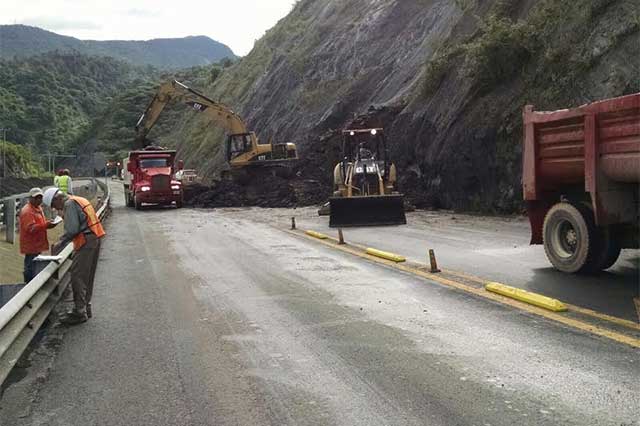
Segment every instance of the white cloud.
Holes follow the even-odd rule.
[[[140,18],[155,18],[161,16],[159,12],[151,10],[141,9],[136,8],[132,8],[121,12],[125,15],[127,15]]]
[[[245,55],[252,47],[255,40],[259,38],[291,10],[294,0],[191,0],[187,2],[179,2],[171,0],[0,0],[0,24],[24,23],[82,39],[108,40],[112,39],[133,40],[146,40],[154,38],[182,37],[190,35],[205,35],[230,46],[236,54]]]
[[[19,22],[21,24],[39,27],[52,31],[73,31],[77,30],[81,31],[88,30],[92,31],[101,29],[101,27],[95,22],[52,17],[35,17],[33,18],[28,18]]]

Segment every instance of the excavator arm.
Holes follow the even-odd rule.
[[[175,80],[174,80],[161,85],[151,102],[136,124],[136,148],[144,148],[150,144],[147,140],[147,136],[157,121],[165,107],[169,102],[174,101],[183,103],[204,114],[215,124],[224,129],[229,135],[250,133],[241,117],[234,112],[231,108],[221,103],[213,101],[204,95]]]

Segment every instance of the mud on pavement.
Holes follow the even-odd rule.
[[[327,200],[329,190],[317,180],[300,178],[288,179],[276,176],[263,176],[243,184],[236,181],[226,180],[214,182],[211,186],[197,184],[185,187],[185,205],[192,207],[208,208],[223,207],[245,207],[249,206],[264,207],[285,207],[306,206],[320,204]]]

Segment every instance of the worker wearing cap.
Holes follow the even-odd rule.
[[[93,289],[94,277],[98,259],[100,244],[100,240],[105,234],[99,218],[90,202],[82,197],[69,195],[55,188],[51,188],[46,190],[43,198],[44,204],[63,211],[64,223],[64,233],[53,247],[53,254],[60,252],[68,243],[72,242],[75,252],[71,269],[71,281],[75,308],[61,322],[71,325],[85,322],[92,316],[91,303]]]
[[[35,264],[34,260],[39,254],[48,250],[49,246],[47,235],[47,229],[57,226],[52,222],[47,220],[41,205],[43,201],[43,191],[39,188],[32,188],[29,193],[29,198],[27,204],[20,210],[19,219],[20,252],[24,255],[24,267],[23,276],[25,284],[29,282],[35,277]]]

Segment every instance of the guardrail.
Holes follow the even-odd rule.
[[[0,384],[3,383],[33,338],[62,296],[70,281],[69,271],[73,261],[73,247],[70,242],[61,252],[59,262],[51,262],[32,280],[6,304],[0,310]],[[102,220],[108,212],[110,197],[108,184],[95,180],[94,182],[103,189],[105,195],[97,212]]]
[[[16,194],[0,199],[0,228],[4,228],[6,232],[6,241],[13,244],[15,241],[15,230],[17,222],[17,217],[24,199],[29,197],[29,193],[23,193],[21,194]]]

